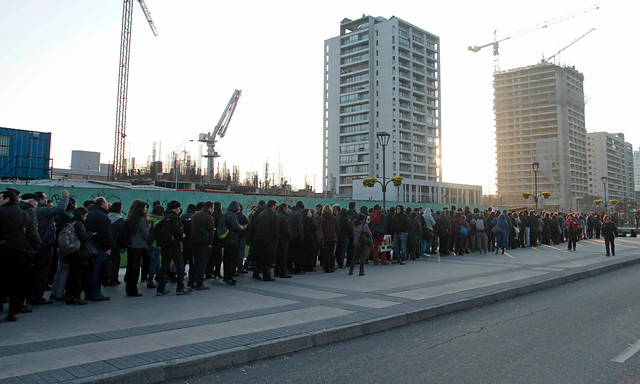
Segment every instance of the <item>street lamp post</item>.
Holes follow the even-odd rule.
[[[192,142],[195,140],[188,140],[182,143],[177,146],[175,156],[174,163],[175,183],[175,190],[178,191],[178,170],[177,166],[178,160],[178,154],[179,148],[185,144],[190,143],[188,142]]]
[[[539,161],[538,163],[537,161],[532,163],[532,168],[534,172],[535,193],[534,195],[535,207],[536,213],[538,210],[538,188],[537,177],[537,173],[539,169]]]
[[[382,158],[383,164],[383,179],[381,185],[382,185],[383,201],[383,209],[386,209],[386,185],[387,187],[386,178],[386,147],[388,144],[390,138],[390,134],[385,131],[380,131],[376,135],[378,142],[382,148],[383,160]]]
[[[604,201],[605,213],[607,213],[607,202],[608,204],[607,195],[607,187],[608,177],[606,176],[602,176],[601,179],[602,182],[604,187]]]

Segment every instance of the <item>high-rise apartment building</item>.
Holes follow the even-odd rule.
[[[634,186],[635,191],[640,191],[640,147],[638,150],[633,152],[634,169],[635,187]]]
[[[604,184],[601,179],[606,176],[607,200],[611,200],[615,199],[621,201],[625,199],[634,200],[634,182],[633,155],[632,144],[625,142],[624,134],[620,133],[613,134],[605,132],[592,132],[587,134],[588,150],[589,192],[590,194],[604,198]]]
[[[375,135],[384,130],[391,135],[386,150],[386,178],[399,175],[405,178],[401,192],[411,201],[426,201],[428,195],[435,201],[433,184],[441,182],[440,87],[439,37],[395,17],[388,18],[364,16],[356,20],[344,19],[340,25],[340,36],[325,40],[323,156],[323,190],[337,196],[352,197],[360,179],[374,176],[382,179],[382,150]]]
[[[524,192],[535,193],[535,174],[532,165],[535,161],[540,165],[537,174],[538,194],[547,191],[552,193],[549,199],[539,198],[539,208],[567,211],[574,211],[577,207],[577,200],[588,194],[587,171],[587,146],[584,111],[583,75],[574,68],[542,63],[535,65],[494,73],[494,102],[496,133],[497,167],[497,191],[503,200],[503,204],[511,206],[533,206],[533,199],[526,200],[520,195]]]

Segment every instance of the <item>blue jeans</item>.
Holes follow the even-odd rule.
[[[423,256],[426,252],[427,244],[427,240],[421,239],[419,241],[418,255],[416,256]]]
[[[150,259],[148,277],[149,281],[153,282],[153,277],[159,273],[161,268],[160,255],[160,249],[155,247],[150,246],[148,247],[149,251]]]
[[[87,277],[85,280],[85,298],[93,300],[102,298],[101,285],[100,279],[101,271],[103,265],[107,259],[106,250],[98,250],[94,261],[90,267],[88,273]]]
[[[529,247],[530,245],[530,229],[529,227],[525,227],[524,230],[524,245],[525,247]]]
[[[399,261],[405,261],[407,257],[407,241],[408,233],[399,233],[401,234],[396,233],[393,237],[393,256],[394,260]]]
[[[347,250],[350,242],[350,238],[347,238],[340,240],[338,244],[338,250],[336,253],[336,257],[338,265],[339,268],[343,268],[346,255],[347,255]]]

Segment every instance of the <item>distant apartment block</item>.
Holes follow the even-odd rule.
[[[532,163],[539,162],[539,169],[537,175],[538,193],[545,191],[552,192],[549,199],[540,198],[539,209],[570,211],[576,210],[578,200],[588,193],[588,182],[587,146],[584,111],[583,75],[574,68],[542,63],[535,65],[494,73],[494,98],[497,162],[497,191],[505,205],[516,207],[533,207],[533,199],[526,200],[521,196],[522,192],[534,193],[535,181]]]
[[[588,144],[589,188],[590,194],[604,198],[604,184],[601,177],[607,177],[607,200],[615,199],[621,201],[625,199],[634,200],[634,185],[633,154],[632,145],[626,142],[623,133],[592,132],[587,134]]]
[[[382,148],[378,143],[376,134],[385,130],[391,135],[386,150],[386,177],[403,176],[405,180],[396,195],[398,201],[430,202],[441,201],[448,193],[437,185],[442,181],[440,115],[440,38],[396,17],[389,18],[364,16],[356,20],[344,19],[340,24],[340,36],[325,40],[324,83],[323,160],[323,190],[335,196],[350,198],[361,194],[361,179],[368,177],[382,178]],[[481,192],[465,190],[460,195],[470,197],[466,204],[481,204]],[[369,197],[380,200],[381,193],[379,187],[368,189]]]
[[[640,191],[640,147],[638,150],[633,152],[634,166],[634,170],[635,188],[634,186],[635,191]]]

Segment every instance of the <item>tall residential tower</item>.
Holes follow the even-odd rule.
[[[549,199],[540,198],[539,208],[569,212],[577,209],[577,201],[588,193],[587,142],[584,110],[583,75],[572,67],[562,67],[546,63],[494,73],[494,102],[496,133],[497,167],[497,187],[504,204],[511,206],[533,206],[533,199],[527,201],[520,195],[524,192],[535,193],[535,174],[531,164],[540,163],[537,175],[538,194],[544,191],[552,192]]]
[[[441,182],[440,85],[439,37],[395,17],[388,18],[364,16],[356,20],[344,19],[340,25],[340,36],[325,40],[323,156],[323,190],[337,196],[352,197],[360,179],[374,176],[382,179],[382,151],[375,136],[378,132],[387,131],[391,136],[386,151],[386,178],[396,175],[405,177],[402,192],[409,201],[426,201],[426,196],[434,191],[426,185]]]

